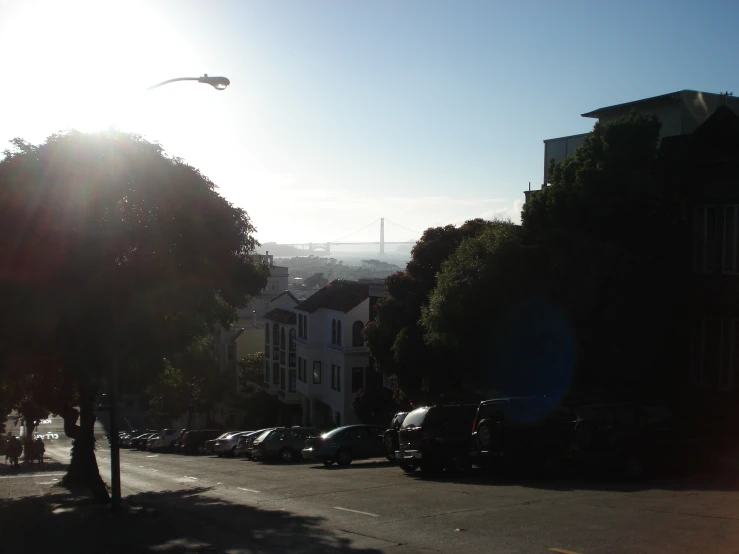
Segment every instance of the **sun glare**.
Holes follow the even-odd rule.
[[[15,116],[23,119],[24,128],[73,128],[83,131],[94,131],[127,124],[127,119],[140,110],[139,99],[145,86],[169,77],[169,72],[162,77],[162,67],[159,44],[170,45],[182,40],[170,34],[165,20],[154,6],[144,3],[143,2],[30,2],[17,5],[9,20],[0,25],[0,45],[14,45],[15,55],[9,58],[9,67],[4,67],[4,73],[10,72],[17,83],[23,83],[23,90],[15,93]]]

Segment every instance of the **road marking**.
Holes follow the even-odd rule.
[[[157,455],[148,455],[145,457],[150,458],[154,458],[159,456]]]
[[[57,484],[53,481],[49,482],[40,482],[36,484],[43,485],[50,485]]]
[[[381,517],[377,514],[376,514],[360,511],[345,508],[341,507],[334,507],[334,509],[350,512],[369,516],[374,517]]]
[[[249,492],[258,493],[261,491],[240,487],[237,487],[237,489]]]
[[[197,477],[185,476],[185,478],[192,480],[198,480],[198,478]]]
[[[555,548],[549,548],[548,550],[552,552],[555,552],[561,554],[580,554],[576,552],[563,549]]]
[[[19,478],[42,478],[54,476],[64,476],[66,473],[43,473],[39,474],[34,474],[16,475],[0,476],[0,479]]]

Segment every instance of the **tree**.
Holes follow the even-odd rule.
[[[572,157],[550,167],[551,185],[531,197],[522,214],[523,229],[528,242],[545,250],[550,260],[551,274],[548,281],[550,297],[564,314],[577,336],[578,366],[577,378],[581,386],[632,395],[637,391],[652,395],[663,395],[676,380],[670,371],[680,363],[674,345],[685,341],[684,331],[693,311],[685,291],[689,290],[690,260],[684,254],[690,230],[680,216],[677,199],[662,187],[658,146],[660,125],[658,119],[635,113],[606,124],[598,123]]]
[[[510,223],[499,222],[483,231],[480,235],[464,240],[453,255],[444,262],[428,305],[423,310],[422,318],[428,344],[453,349],[457,354],[455,368],[458,378],[468,387],[485,393],[509,396],[540,394],[561,398],[568,391],[574,368],[574,336],[565,319],[548,300],[549,271],[546,258],[539,248],[523,245],[521,229]]]
[[[420,320],[422,311],[436,285],[436,277],[444,261],[451,256],[465,238],[475,236],[494,223],[477,219],[467,222],[458,228],[452,225],[427,229],[412,251],[412,257],[404,272],[399,272],[386,278],[388,296],[377,303],[376,318],[365,327],[365,340],[376,370],[384,374],[395,377],[400,387],[399,397],[418,403],[446,398],[450,399],[461,392],[461,383],[458,378],[455,352],[443,345],[427,345],[424,339],[424,330]]]
[[[66,394],[55,397],[47,407],[64,418],[66,434],[75,440],[66,482],[91,486],[100,500],[108,498],[94,458],[94,401],[114,363],[120,367],[121,386],[141,389],[163,367],[163,360],[188,348],[195,338],[209,334],[216,323],[228,327],[236,318],[236,307],[242,307],[266,285],[266,269],[255,263],[250,253],[255,251],[254,228],[245,211],[226,202],[209,179],[180,159],[167,157],[161,147],[138,136],[116,132],[85,134],[74,131],[50,136],[41,146],[16,139],[0,164],[0,303],[5,307],[0,315],[0,326],[7,331],[0,339],[0,355],[6,359],[19,351],[41,352],[54,361],[53,368],[59,370]],[[0,364],[3,380],[8,367],[4,360]]]
[[[251,353],[244,356],[238,363],[239,368],[238,379],[239,388],[248,391],[253,389],[254,384],[261,384],[264,380],[264,372],[265,364],[264,353],[260,351],[256,353]]]

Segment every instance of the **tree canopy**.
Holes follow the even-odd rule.
[[[0,163],[0,300],[5,308],[0,315],[0,326],[6,331],[0,339],[0,377],[4,378],[10,367],[5,361],[26,351],[42,352],[53,363],[35,369],[41,372],[55,370],[76,395],[58,396],[48,408],[65,417],[65,430],[75,438],[76,452],[86,451],[86,475],[97,474],[92,447],[92,407],[95,395],[113,362],[121,367],[121,386],[130,387],[156,374],[163,366],[162,360],[188,348],[195,338],[207,335],[216,323],[226,326],[236,319],[236,308],[243,306],[266,285],[267,271],[249,255],[255,250],[254,228],[246,212],[225,200],[209,179],[180,159],[167,156],[162,147],[135,135],[117,132],[86,134],[74,131],[50,136],[44,143],[36,146],[17,138]],[[75,427],[79,414],[72,408],[77,403],[81,411],[80,427]]]

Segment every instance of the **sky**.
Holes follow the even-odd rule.
[[[248,211],[261,242],[313,242],[345,240],[379,240],[379,217],[386,217],[386,241],[415,240],[426,227],[461,223],[473,217],[519,219],[524,190],[542,185],[544,139],[590,131],[594,121],[579,116],[596,108],[685,89],[739,93],[739,2],[671,1],[400,0],[62,1],[0,0],[0,52],[4,52],[0,85],[0,151],[16,136],[39,144],[51,133],[71,128],[91,132],[113,127],[143,135],[204,172],[230,202]],[[147,92],[150,86],[166,79],[207,74],[229,77],[232,86],[222,92],[195,82],[177,82]]]

